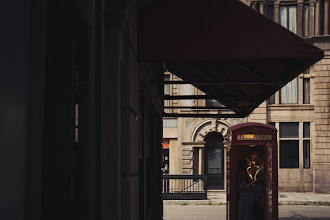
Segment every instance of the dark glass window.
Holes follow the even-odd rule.
[[[165,84],[164,87],[164,93],[165,95],[169,95],[170,93],[170,84]],[[164,81],[170,81],[170,74],[165,74],[164,77]]]
[[[283,122],[285,123],[280,123],[280,129],[279,127],[280,133],[280,138],[298,138],[299,136],[299,123],[297,122]]]
[[[217,100],[213,99],[206,99],[206,107],[221,107],[222,106],[221,103],[220,104]]]
[[[269,122],[268,124],[271,126],[275,127],[275,122]]]
[[[274,94],[268,98],[268,104],[275,104],[275,94]]]
[[[164,95],[170,95],[170,84],[164,84]],[[170,105],[170,100],[164,100],[164,105],[165,107],[169,107]],[[170,76],[169,74],[165,74],[164,77],[164,81],[170,81]],[[166,108],[165,110],[164,108],[164,112],[169,113],[170,111],[170,110]]]
[[[320,35],[323,35],[324,33],[324,1],[322,1],[320,5],[319,17],[320,27]]]
[[[308,140],[304,140],[303,143],[303,162],[304,168],[310,168],[310,141]]]
[[[281,140],[280,143],[280,168],[299,168],[299,141],[297,140]]]
[[[272,20],[274,20],[274,6],[273,5],[269,5],[267,8],[267,17]]]
[[[306,138],[310,138],[310,123],[308,122],[304,122],[303,125],[303,137]]]
[[[305,74],[310,74],[310,68],[308,68],[302,73]]]

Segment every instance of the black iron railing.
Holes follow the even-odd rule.
[[[166,200],[174,199],[181,200],[203,199],[207,199],[207,180],[206,175],[164,175],[163,178],[163,199]]]

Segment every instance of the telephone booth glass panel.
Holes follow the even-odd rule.
[[[268,125],[257,123],[244,123],[231,127],[232,139],[231,146],[227,148],[227,220],[253,219],[262,220],[267,219],[278,220],[278,194],[277,175],[278,171],[277,160],[277,130],[273,127]]]

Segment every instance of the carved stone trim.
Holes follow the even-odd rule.
[[[223,136],[225,140],[229,138],[230,134],[229,127],[230,127],[226,122],[218,120],[219,119],[211,119],[209,120],[204,122],[199,125],[199,126],[194,132],[192,136],[192,142],[200,142],[204,141],[205,136],[209,133],[214,132],[218,132]]]

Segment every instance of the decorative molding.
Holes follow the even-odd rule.
[[[186,119],[185,122],[185,126],[186,128],[196,119],[194,118],[188,118],[190,119]]]
[[[192,141],[195,142],[203,142],[207,134],[213,132],[217,132],[221,134],[224,138],[226,140],[228,139],[230,135],[229,126],[226,122],[218,120],[219,119],[209,119],[208,121],[204,121],[204,122],[200,124],[194,132],[192,136]]]

